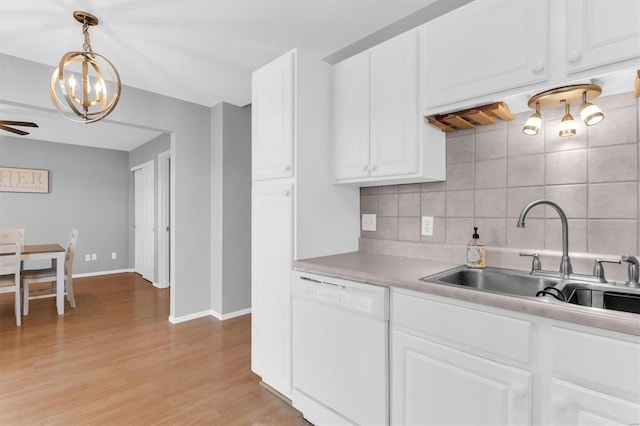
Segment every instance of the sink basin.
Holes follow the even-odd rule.
[[[536,293],[543,290],[548,287],[552,287],[558,284],[561,279],[533,276],[525,271],[511,269],[490,267],[483,269],[472,269],[462,266],[445,271],[441,273],[421,278],[424,281],[452,285],[462,286],[479,290],[518,296],[532,297],[536,297]]]
[[[589,284],[578,282],[566,282],[557,287],[564,295],[568,303],[584,306],[594,307],[640,314],[640,289],[627,287],[619,285],[603,284]]]

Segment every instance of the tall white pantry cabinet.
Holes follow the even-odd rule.
[[[252,254],[251,263],[252,285],[252,370],[261,377],[263,382],[286,397],[291,396],[290,291],[290,273],[294,260],[353,251],[358,249],[359,209],[359,188],[334,185],[331,157],[331,66],[299,49],[294,49],[254,72],[252,76]]]

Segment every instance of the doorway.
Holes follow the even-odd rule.
[[[153,161],[149,161],[133,168],[134,178],[134,237],[135,241],[134,266],[135,272],[139,273],[144,278],[153,283],[154,282],[155,254],[155,246],[154,242],[155,234],[154,205],[155,169]]]

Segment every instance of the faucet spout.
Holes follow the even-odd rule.
[[[564,279],[568,279],[569,275],[573,273],[571,262],[569,256],[568,241],[568,223],[566,215],[562,209],[555,203],[549,200],[541,199],[528,203],[522,210],[518,218],[517,227],[521,228],[525,228],[525,218],[530,209],[538,205],[547,205],[553,208],[558,214],[560,218],[562,226],[562,259],[560,265],[559,271]]]

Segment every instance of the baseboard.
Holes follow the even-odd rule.
[[[169,316],[168,320],[172,323],[176,324],[196,319],[208,316],[212,316],[212,310],[207,310],[199,312],[182,316],[176,317]]]
[[[251,307],[246,309],[240,310],[224,314],[221,314],[213,310],[212,309],[178,317],[174,317],[170,316],[169,319],[170,322],[175,324],[200,318],[207,316],[212,316],[218,320],[223,321],[237,317],[249,314],[251,313]]]
[[[215,311],[216,310],[211,310],[211,315],[218,319],[222,321],[249,314],[251,313],[251,308],[246,308],[248,309],[244,309],[224,314],[221,314]]]
[[[118,270],[115,270],[101,271],[86,273],[76,274],[72,274],[73,278],[80,278],[97,276],[115,274],[136,272],[132,269],[122,269]]]

